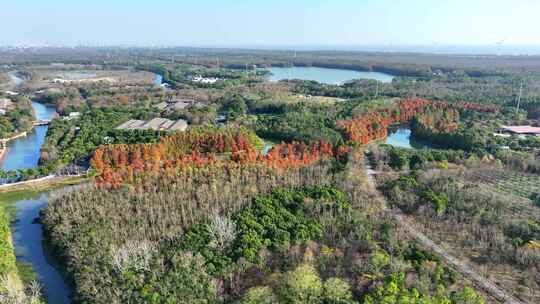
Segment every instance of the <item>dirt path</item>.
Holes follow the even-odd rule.
[[[385,203],[384,210],[391,213],[396,222],[425,247],[428,248],[437,254],[451,267],[473,283],[477,287],[483,290],[494,298],[505,304],[524,304],[509,293],[474,270],[466,263],[455,257],[443,248],[434,242],[422,232],[414,226],[414,223],[409,219],[399,210],[389,208],[384,197],[379,193],[381,201]],[[366,158],[365,167],[368,182],[373,189],[376,189],[376,184],[373,176],[377,173],[372,170]]]

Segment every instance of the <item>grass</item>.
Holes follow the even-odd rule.
[[[32,198],[37,196],[41,192],[81,183],[87,180],[87,178],[81,177],[63,177],[65,178],[60,178],[45,180],[40,182],[28,184],[17,185],[10,187],[0,188],[0,207],[4,207],[9,218],[13,218],[16,210],[14,203],[19,200]]]
[[[25,286],[31,282],[37,280],[37,278],[36,274],[33,270],[31,265],[25,262],[21,262],[17,261],[16,264],[18,276]]]

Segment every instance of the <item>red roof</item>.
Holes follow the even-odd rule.
[[[540,134],[540,127],[524,126],[503,126],[503,129],[510,132],[520,134]]]

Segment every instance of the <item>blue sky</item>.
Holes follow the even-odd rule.
[[[457,44],[492,45],[503,40],[505,44],[517,44],[540,45],[540,1],[532,0],[354,0],[215,0],[211,1],[157,0],[145,1],[139,0],[2,0],[0,6],[0,45],[27,44],[92,44],[115,45],[119,44],[207,46],[261,46],[384,45],[408,45],[415,44],[434,45]]]

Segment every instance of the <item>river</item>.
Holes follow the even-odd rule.
[[[0,167],[5,171],[37,167],[40,155],[40,148],[44,141],[47,132],[48,126],[35,126],[26,136],[13,140],[9,142],[7,152],[0,162]],[[51,119],[55,113],[55,109],[36,102],[32,102],[32,105],[35,111],[37,120],[44,120]]]
[[[71,289],[65,282],[61,274],[52,264],[48,258],[43,245],[43,231],[42,226],[37,220],[40,212],[47,204],[47,193],[41,193],[35,194],[25,193],[20,197],[16,198],[7,204],[14,204],[16,208],[15,220],[11,227],[13,240],[17,261],[25,263],[31,266],[43,288],[43,293],[48,303],[55,304],[61,304],[72,303],[69,297]],[[36,126],[28,135],[9,142],[7,152],[1,162],[2,170],[12,170],[37,167],[40,155],[40,149],[45,139],[48,126]],[[55,109],[36,102],[31,102],[38,120],[51,119],[55,113]],[[12,79],[16,84],[16,73],[10,73]]]
[[[65,282],[61,274],[53,265],[44,247],[43,231],[42,225],[35,220],[39,218],[41,210],[46,207],[48,201],[46,192],[35,195],[30,195],[20,200],[16,201],[16,220],[12,227],[12,235],[17,261],[30,265],[42,287],[43,294],[48,303],[53,304],[64,304],[71,303],[70,296],[71,289]]]
[[[377,80],[386,83],[391,82],[394,76],[388,74],[377,72],[369,72],[330,68],[308,67],[272,67],[267,69],[271,74],[268,79],[272,81],[277,81],[291,79],[311,80],[322,83],[340,85],[348,81],[355,79],[368,79]]]

